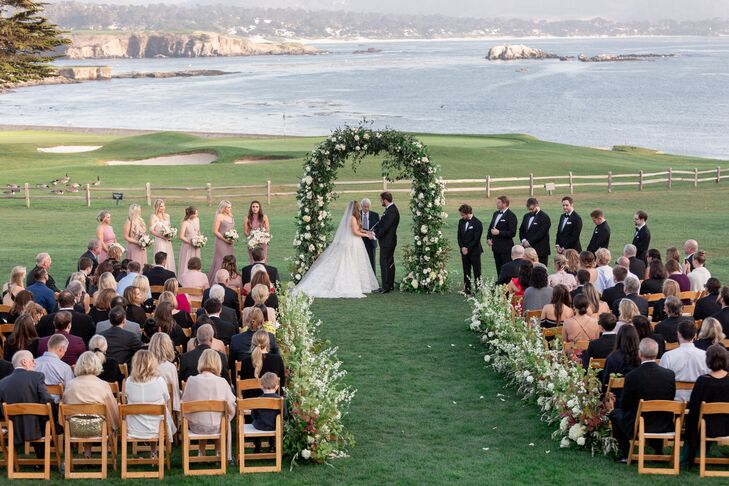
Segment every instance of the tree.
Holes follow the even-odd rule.
[[[7,87],[21,82],[37,80],[49,77],[55,74],[54,68],[49,63],[57,57],[51,53],[58,47],[69,43],[68,39],[62,37],[62,32],[56,25],[49,23],[43,14],[44,4],[33,0],[0,0],[0,87]]]

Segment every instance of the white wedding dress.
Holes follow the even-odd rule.
[[[352,211],[354,203],[350,202],[346,209],[333,241],[313,264],[293,291],[295,294],[300,292],[310,297],[321,298],[362,298],[380,286],[370,264],[369,258],[362,237],[353,233],[351,226]]]

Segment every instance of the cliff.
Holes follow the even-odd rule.
[[[121,33],[115,34],[70,34],[71,45],[64,47],[62,52],[67,58],[74,59],[125,58],[200,57],[269,55],[314,54],[321,52],[315,48],[295,43],[257,43],[245,38],[205,32],[186,34],[147,32],[143,33]]]

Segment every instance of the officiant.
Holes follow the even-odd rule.
[[[362,215],[361,218],[361,223],[363,231],[368,231],[373,228],[376,223],[381,219],[377,212],[371,211],[371,201],[367,197],[361,200]],[[376,273],[375,260],[375,256],[377,245],[377,240],[364,237],[361,237],[365,245],[373,271]]]

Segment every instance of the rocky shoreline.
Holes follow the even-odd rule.
[[[486,59],[492,61],[500,60],[504,61],[521,60],[559,59],[561,61],[568,61],[577,60],[581,62],[613,62],[638,61],[676,57],[675,54],[656,54],[652,53],[642,54],[603,54],[592,56],[581,54],[577,56],[565,56],[552,53],[548,53],[540,49],[533,48],[523,45],[498,45],[489,49]]]
[[[135,71],[117,74],[112,74],[109,66],[91,66],[89,67],[66,67],[57,69],[58,75],[40,80],[21,83],[12,88],[18,88],[45,85],[70,84],[75,84],[93,81],[107,81],[113,79],[139,79],[144,78],[163,79],[179,77],[220,76],[237,73],[218,70],[194,70],[172,71],[140,72]]]

